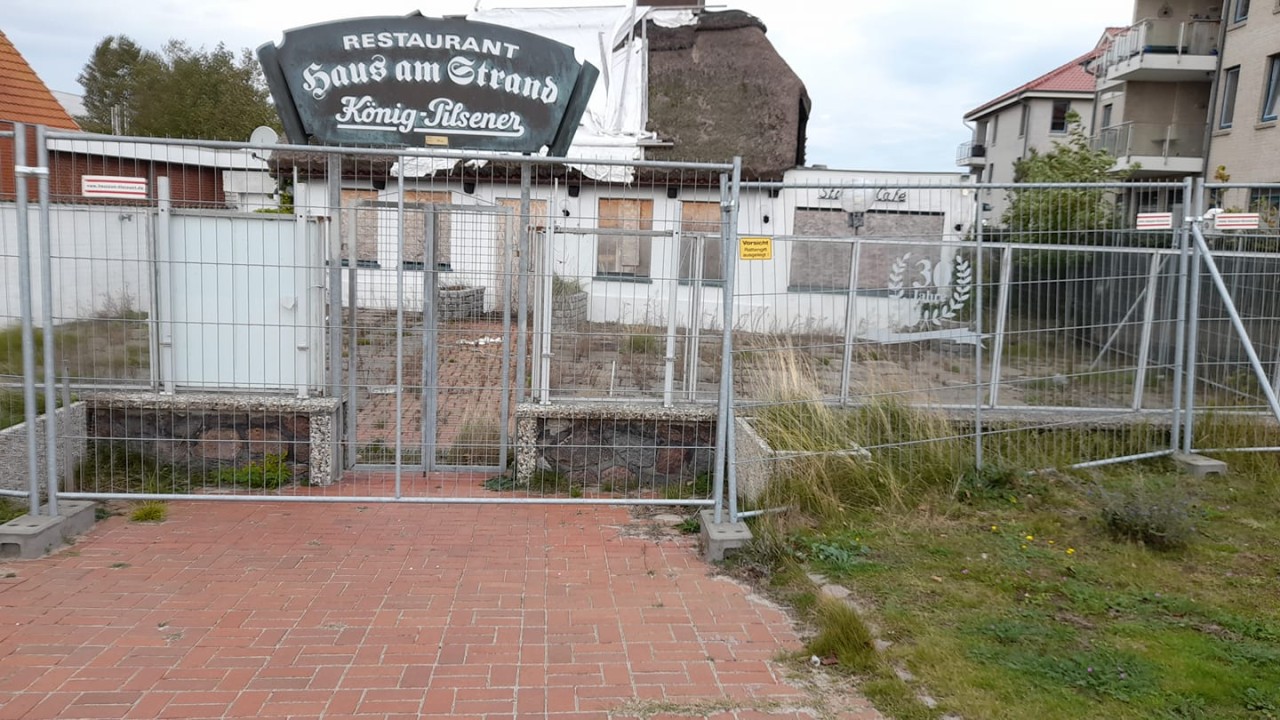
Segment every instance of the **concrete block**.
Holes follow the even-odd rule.
[[[1227,464],[1222,461],[1196,454],[1174,453],[1173,458],[1180,471],[1189,474],[1198,479],[1202,479],[1212,474],[1225,475],[1227,471]]]
[[[62,546],[65,520],[65,516],[52,517],[45,515],[37,516],[23,515],[0,526],[0,559],[32,559],[41,557]]]
[[[60,500],[58,505],[59,509],[59,515],[64,518],[63,531],[64,536],[69,537],[79,536],[89,531],[94,525],[96,521],[96,503],[89,501],[67,500]],[[42,515],[47,515],[49,511],[48,504],[41,508]]]
[[[709,562],[719,562],[724,560],[727,552],[746,546],[753,537],[745,522],[729,522],[727,514],[722,516],[723,523],[715,523],[715,509],[704,509],[700,511],[701,543],[704,559]]]
[[[88,501],[59,501],[59,516],[48,516],[49,506],[43,505],[39,516],[23,515],[0,526],[0,559],[32,559],[41,557],[61,547],[71,538],[87,532],[96,522],[95,503]]]

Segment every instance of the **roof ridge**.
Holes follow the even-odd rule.
[[[58,129],[81,130],[80,126],[57,100],[47,86],[4,32],[0,29],[0,121],[20,122],[44,125]]]
[[[1030,81],[989,101],[966,113],[964,117],[967,119],[989,109],[1001,104],[1010,99],[1034,90],[1042,90],[1048,92],[1069,92],[1092,93],[1094,88],[1081,89],[1064,87],[1051,89],[1045,87],[1049,81],[1070,73],[1077,73],[1088,76],[1091,82],[1093,78],[1084,70],[1083,65],[1103,52],[1106,44],[1100,42],[1097,46],[1081,55],[1046,72]]]

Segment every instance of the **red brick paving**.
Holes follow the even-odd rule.
[[[169,521],[155,526],[109,518],[72,548],[45,559],[0,566],[0,718],[412,718],[426,716],[515,720],[548,717],[562,720],[645,717],[734,719],[814,717],[814,699],[784,678],[772,658],[799,645],[785,615],[732,582],[711,575],[686,537],[637,537],[620,528],[643,528],[621,508],[219,503],[171,503]],[[833,716],[857,720],[881,717],[857,700]]]

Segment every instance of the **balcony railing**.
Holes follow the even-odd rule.
[[[965,166],[985,164],[986,152],[986,146],[980,143],[967,142],[960,145],[957,150],[957,156],[956,161],[958,166]]]
[[[1145,19],[1117,34],[1098,62],[1102,71],[1099,75],[1104,77],[1109,69],[1136,56],[1149,54],[1209,56],[1218,54],[1219,20],[1201,20],[1179,21],[1168,19]]]
[[[1154,157],[1181,157],[1194,158],[1203,157],[1205,124],[1166,124],[1130,122],[1101,129],[1092,139],[1094,149],[1105,150],[1117,158]]]

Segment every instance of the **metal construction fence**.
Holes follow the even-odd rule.
[[[1091,465],[1196,450],[1275,450],[1276,387],[1280,380],[1280,306],[1272,278],[1280,267],[1272,188],[1158,183],[1065,186],[919,182],[829,174],[820,182],[742,183],[738,163],[690,164],[118,138],[17,127],[11,185],[0,186],[0,451],[0,492],[56,511],[58,498],[420,502],[606,503],[711,507],[735,520],[798,455],[868,458],[913,447],[942,448],[958,473],[1032,456],[1050,465]],[[841,431],[798,443],[788,424],[818,407]],[[1259,208],[1255,230],[1230,229],[1209,207]],[[1010,208],[997,218],[984,209],[997,192]],[[1227,435],[1219,427],[1237,417],[1251,429]]]

